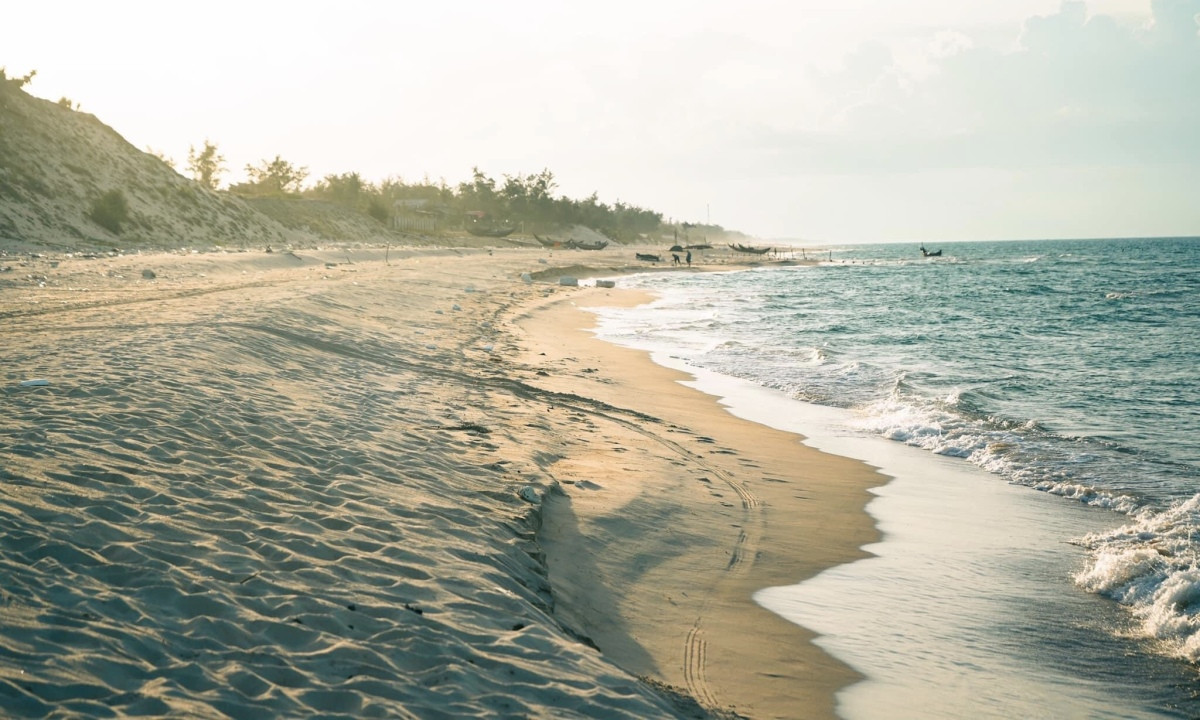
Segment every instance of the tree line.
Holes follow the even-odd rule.
[[[426,178],[413,184],[394,176],[374,184],[355,172],[327,175],[306,186],[309,168],[296,165],[277,155],[272,159],[245,166],[247,181],[228,186],[231,193],[249,197],[287,197],[319,199],[365,213],[384,223],[395,213],[419,207],[421,212],[437,214],[451,227],[481,218],[492,224],[520,227],[529,232],[549,232],[556,226],[576,224],[586,225],[620,241],[659,232],[664,224],[661,213],[621,202],[603,203],[596,192],[581,200],[556,195],[557,182],[549,169],[530,174],[503,175],[500,181],[473,167],[471,179],[453,186]],[[187,169],[197,182],[215,191],[226,169],[225,160],[214,143],[206,139],[200,148],[189,147]]]
[[[661,213],[618,201],[612,204],[601,202],[596,192],[581,200],[554,195],[558,187],[552,172],[547,169],[528,175],[503,175],[499,182],[475,166],[470,180],[451,187],[444,180],[409,183],[395,176],[374,184],[355,172],[327,175],[306,187],[309,171],[278,156],[245,166],[248,180],[228,186],[228,192],[249,197],[292,197],[324,200],[359,211],[386,223],[398,212],[415,211],[440,216],[443,226],[453,227],[483,220],[490,224],[517,227],[527,232],[550,232],[557,226],[576,224],[588,226],[620,241],[666,231]],[[206,138],[201,147],[189,146],[187,170],[195,181],[214,192],[219,188],[221,176],[227,172],[226,160],[215,144]],[[93,200],[90,216],[100,224],[117,233],[128,212],[123,194],[118,189]],[[23,91],[36,75],[36,69],[22,76],[11,76],[0,66],[0,94],[14,90]],[[720,226],[682,223],[685,232],[724,233]],[[68,110],[79,111],[79,105],[63,96],[56,104]],[[158,151],[146,150],[174,169],[175,163]]]

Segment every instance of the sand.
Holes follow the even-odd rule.
[[[15,717],[111,715],[395,717],[703,717],[718,709],[750,717],[828,717],[836,690],[855,676],[810,643],[810,634],[754,605],[750,593],[767,586],[790,583],[857,556],[877,536],[863,507],[880,476],[861,464],[806,449],[796,437],[736,419],[642,355],[591,339],[581,304],[637,301],[627,292],[557,285],[558,275],[619,272],[628,252],[388,250],[23,259],[0,277],[0,655],[0,706]]]

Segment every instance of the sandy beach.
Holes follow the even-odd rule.
[[[878,536],[863,506],[885,478],[863,464],[805,448],[798,437],[736,418],[643,354],[592,339],[587,305],[639,303],[647,297],[626,290],[559,285],[560,275],[619,275],[632,251],[394,249],[29,258],[0,277],[2,516],[0,611],[0,703],[16,717],[99,715],[398,717],[833,717],[833,694],[856,675],[810,643],[812,634],[755,605],[750,595],[763,587],[793,583],[856,557]]]

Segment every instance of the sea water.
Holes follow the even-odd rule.
[[[602,310],[598,335],[611,341],[650,350],[658,362],[690,370],[700,388],[721,397],[734,413],[805,435],[816,447],[869,461],[894,477],[868,506],[884,535],[868,559],[830,570],[796,586],[765,589],[755,597],[762,605],[820,634],[819,644],[867,677],[838,696],[844,717],[1200,717],[1200,563],[1200,287],[1200,238],[946,243],[939,258],[923,258],[915,245],[864,245],[803,252],[819,263],[724,273],[663,273],[621,279],[622,286],[652,289],[660,299],[639,308]]]

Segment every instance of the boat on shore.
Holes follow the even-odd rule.
[[[567,241],[563,246],[569,249],[594,250],[601,250],[607,247],[609,243],[607,240],[585,241],[587,240],[572,240]]]
[[[478,223],[469,223],[466,227],[467,232],[474,236],[499,238],[506,237],[515,231],[515,227],[511,226],[495,225],[480,222]]]
[[[736,252],[758,255],[762,255],[771,251],[772,247],[756,247],[734,243],[730,243],[728,246]]]
[[[555,239],[550,237],[542,237],[534,234],[535,240],[542,246],[548,248],[578,249],[581,250],[601,250],[605,248],[609,245],[609,241],[605,239],[591,240],[582,240],[568,239],[564,241]]]

